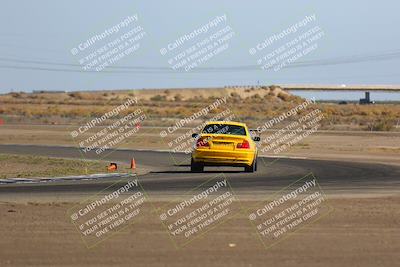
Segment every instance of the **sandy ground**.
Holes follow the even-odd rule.
[[[246,216],[242,213],[180,249],[175,248],[157,216],[151,212],[152,208],[164,205],[166,202],[152,202],[153,206],[146,204],[143,220],[135,223],[91,249],[86,248],[81,239],[80,235],[66,216],[66,211],[75,204],[68,200],[49,203],[30,202],[20,203],[11,203],[3,202],[0,206],[0,237],[0,266],[108,266],[112,265],[123,266],[267,266],[395,266],[400,260],[400,195],[391,197],[347,198],[331,197],[327,200],[334,210],[330,214],[318,221],[306,226],[275,246],[266,250],[256,235]],[[240,204],[245,207],[252,206],[254,202],[246,201]]]

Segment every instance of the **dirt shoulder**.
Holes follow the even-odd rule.
[[[162,226],[158,217],[153,212],[147,212],[142,220],[128,227],[92,249],[86,249],[78,232],[66,216],[66,211],[76,203],[66,202],[35,203],[31,202],[20,204],[3,202],[0,206],[1,241],[0,246],[0,266],[52,266],[57,265],[72,266],[108,266],[112,265],[125,266],[265,266],[266,262],[271,263],[276,266],[394,266],[399,262],[400,238],[399,223],[400,197],[372,198],[329,199],[329,203],[335,209],[328,216],[303,228],[272,248],[265,250],[245,215],[240,215],[224,223],[184,248],[177,250]],[[145,203],[147,209],[164,205],[166,202],[154,202],[152,207]],[[253,202],[248,201],[240,203],[245,207],[253,205]]]

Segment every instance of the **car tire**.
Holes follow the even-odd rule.
[[[255,157],[255,159],[253,161],[252,165],[248,166],[245,167],[245,172],[247,172],[252,173],[257,171],[257,157]]]
[[[191,172],[203,172],[204,170],[204,165],[194,162],[193,157],[191,160]]]

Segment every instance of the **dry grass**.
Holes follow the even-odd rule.
[[[34,94],[22,93],[12,93],[0,96],[0,116],[8,123],[31,123],[62,124],[67,123],[78,124],[96,116],[100,116],[130,98],[137,97],[147,116],[159,122],[163,120],[184,118],[198,111],[213,102],[218,98],[227,97],[228,106],[239,120],[245,121],[252,125],[257,125],[269,119],[279,115],[305,101],[299,97],[291,95],[277,86],[257,88],[181,89],[160,89],[90,92],[56,93],[38,93]],[[343,105],[324,103],[320,103],[311,106],[308,112],[317,108],[321,110],[325,118],[321,129],[360,130],[370,130],[385,131],[396,130],[395,126],[400,115],[400,105],[390,104],[361,105],[355,104]],[[132,110],[126,110],[119,115],[125,115]],[[209,117],[218,112],[216,109]]]
[[[25,178],[32,177],[52,177],[74,175],[81,175],[106,172],[105,166],[106,164],[96,161],[73,160],[44,157],[38,156],[18,155],[0,154],[0,165],[2,166],[0,169],[0,178],[16,178],[21,177]]]

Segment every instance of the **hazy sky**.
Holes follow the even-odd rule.
[[[138,1],[70,0],[66,1],[42,0],[4,0],[0,12],[0,92],[42,90],[85,90],[174,87],[204,87],[234,85],[265,84],[312,83],[339,84],[400,84],[400,74],[398,68],[400,61],[400,17],[398,13],[400,6],[399,1],[367,1],[363,0],[339,1],[269,1],[265,0],[255,1],[210,0],[196,1]],[[257,64],[257,57],[250,54],[249,49],[274,34],[279,33],[314,13],[317,20],[304,27],[304,31],[318,25],[324,33],[315,50],[299,59],[297,63],[312,61],[311,66],[290,68],[279,70],[261,70]],[[166,47],[185,34],[193,32],[213,19],[226,14],[227,19],[218,30],[228,25],[234,33],[227,49],[208,60],[194,73],[172,70],[168,62],[169,57],[160,54],[160,49]],[[114,33],[76,56],[69,51],[93,36],[99,34],[136,13],[139,19],[123,29],[128,30],[140,25],[146,35],[139,41],[140,48],[116,62],[112,67],[130,67],[126,69],[106,68],[102,71],[85,72],[79,64],[80,55],[93,51],[120,36],[123,32]],[[304,33],[300,30],[261,52],[273,52],[278,46]],[[204,32],[173,52],[182,51],[211,34]],[[148,67],[145,72],[131,67]],[[206,70],[217,66],[217,71]]]

